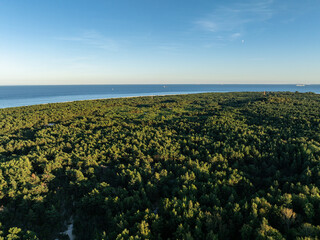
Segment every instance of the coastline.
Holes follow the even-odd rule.
[[[0,110],[2,109],[15,108],[32,106],[41,105],[55,104],[64,103],[68,103],[84,101],[92,101],[101,100],[114,99],[133,98],[146,97],[161,96],[165,96],[184,95],[198,94],[205,93],[225,93],[221,91],[216,91],[218,92],[199,92],[181,93],[177,93],[159,94],[152,94],[144,95],[126,96],[120,96],[108,97],[96,98],[82,99],[70,100],[64,101],[50,102],[33,104],[23,105],[7,107],[1,107],[0,105]]]
[[[38,105],[70,102],[91,100],[139,97],[154,96],[185,95],[186,94],[213,93],[238,92],[272,92],[312,92],[316,94],[320,94],[320,85],[309,85],[299,86],[295,85],[265,84],[206,84],[180,84],[182,85],[175,84],[162,85],[156,84],[158,85],[54,85],[14,86],[0,86],[0,109],[31,106]]]

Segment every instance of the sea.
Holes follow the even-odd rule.
[[[144,96],[168,95],[201,93],[214,92],[276,92],[280,91],[301,92],[313,92],[319,94],[320,92],[320,84],[304,85],[288,85],[250,84],[176,84],[162,85],[157,85],[43,85],[21,86],[0,86],[0,108],[6,108],[50,103],[76,101],[83,100],[101,99],[127,97]]]

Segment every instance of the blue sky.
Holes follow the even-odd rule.
[[[33,84],[131,84],[210,83],[214,84],[243,83],[299,83],[320,84],[320,1],[316,0],[252,0],[248,1],[166,0],[57,0],[53,1],[35,0],[0,0],[0,85]]]

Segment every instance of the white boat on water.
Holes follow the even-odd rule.
[[[302,87],[306,85],[304,84],[297,84],[296,86]]]

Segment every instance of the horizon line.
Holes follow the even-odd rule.
[[[6,84],[0,85],[0,87],[29,86],[104,86],[111,85],[109,86],[124,85],[162,85],[160,86],[169,85],[301,85],[305,86],[314,85],[320,85],[320,83],[167,83],[169,84],[163,83],[145,83],[147,84],[139,83],[135,83],[137,84],[132,83],[124,84],[126,83],[112,84],[96,84],[92,83],[94,84],[11,84],[13,85]]]

